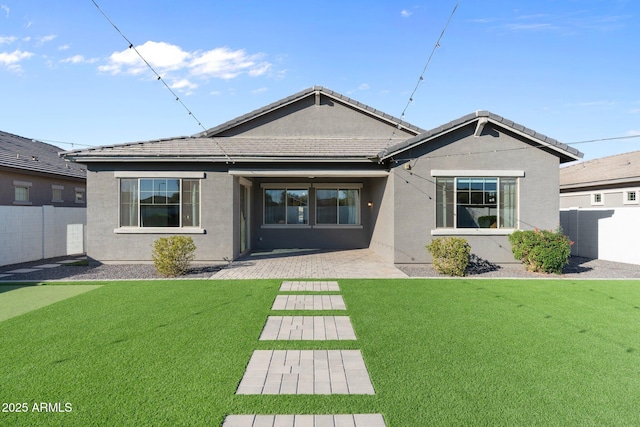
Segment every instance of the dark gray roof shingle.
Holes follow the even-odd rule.
[[[640,182],[640,150],[591,160],[566,167],[560,169],[560,188],[563,189],[587,187],[594,187],[606,185]]]
[[[366,160],[373,154],[383,149],[389,142],[389,138],[370,139],[348,138],[258,138],[228,137],[180,137],[175,138],[85,149],[79,152],[67,152],[66,156],[73,158],[78,154],[87,161],[89,158],[97,160],[101,158],[169,158],[205,158],[213,160],[228,160],[237,161],[249,159],[341,159]]]
[[[453,130],[459,127],[469,124],[482,118],[486,118],[507,128],[513,129],[529,136],[531,139],[539,141],[557,151],[565,161],[576,160],[584,155],[576,149],[521,125],[516,123],[501,116],[487,111],[478,111],[469,114],[408,139],[379,152],[377,156],[381,159],[389,158],[397,153],[421,144],[428,140]]]
[[[77,164],[68,162],[58,156],[61,149],[53,145],[0,131],[0,166],[6,168],[14,169],[24,171],[58,175],[68,177],[86,179],[86,173],[83,167]]]

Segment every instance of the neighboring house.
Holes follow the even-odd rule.
[[[561,223],[564,230],[575,242],[571,252],[575,255],[621,262],[640,264],[640,252],[637,248],[637,243],[640,238],[640,151],[621,154],[587,161],[560,169],[560,193]]]
[[[331,249],[370,248],[389,261],[398,264],[432,262],[424,246],[437,236],[462,236],[470,242],[474,254],[493,262],[514,262],[507,236],[515,229],[552,228],[558,227],[558,165],[581,158],[579,151],[489,112],[477,112],[427,131],[322,87],[313,87],[193,136],[142,142],[64,152],[65,158],[85,164],[88,170],[88,256],[102,262],[125,262],[150,261],[153,240],[172,234],[191,234],[197,246],[197,261],[233,259],[248,251],[282,248],[321,248]]]
[[[0,131],[0,205],[11,206],[39,206],[48,205],[64,207],[86,207],[86,170],[80,165],[68,162],[58,156],[61,149],[52,145]]]
[[[0,241],[0,265],[5,265],[84,252],[83,231],[86,220],[86,172],[81,165],[68,162],[58,156],[61,149],[52,145],[0,131]]]

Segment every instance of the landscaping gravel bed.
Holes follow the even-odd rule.
[[[561,275],[527,272],[522,264],[513,264],[497,265],[475,260],[467,270],[468,277],[507,278],[568,278],[591,279],[640,279],[640,265],[620,263],[580,257],[571,257],[568,264]],[[446,277],[438,273],[429,265],[412,266],[407,265],[397,267],[410,277]]]
[[[156,272],[153,264],[120,264],[116,265],[92,263],[80,260],[80,265],[62,265],[52,268],[45,268],[41,266],[68,260],[78,260],[79,257],[61,257],[0,267],[0,281],[27,281],[34,282],[58,280],[88,281],[103,280],[136,280],[163,279]],[[640,265],[619,263],[578,257],[570,257],[570,263],[565,268],[562,275],[544,274],[527,272],[521,264],[496,265],[483,261],[475,259],[468,270],[468,278],[539,278],[620,279],[640,279]],[[208,279],[229,264],[206,265],[194,264],[188,273],[180,278],[185,279]],[[410,277],[446,277],[436,273],[432,266],[418,265],[402,265],[397,267]],[[16,273],[3,277],[9,270],[38,268],[37,271],[26,273]]]
[[[60,280],[88,281],[103,280],[163,279],[157,274],[153,264],[104,264],[83,262],[77,263],[86,265],[62,265],[52,268],[41,268],[34,272],[15,274],[0,279],[7,281],[37,281]],[[180,278],[185,279],[208,279],[226,265],[226,264],[206,265],[194,264],[187,274]],[[0,275],[5,274],[9,271],[20,269],[33,269],[43,265],[59,263],[68,260],[75,260],[79,257],[61,257],[0,267]]]

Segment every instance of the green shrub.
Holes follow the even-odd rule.
[[[426,247],[433,258],[433,263],[434,267],[437,272],[451,276],[464,276],[470,260],[470,247],[466,240],[462,238],[448,237],[435,239]]]
[[[509,236],[509,240],[512,246],[512,251],[515,258],[521,260],[529,271],[560,274],[564,266],[568,264],[568,259],[570,255],[572,242],[563,234],[561,229],[554,231],[536,229],[534,230],[516,231]]]
[[[169,237],[161,237],[154,242],[152,256],[157,273],[166,277],[174,277],[185,274],[188,270],[191,262],[195,257],[195,253],[196,247],[191,237],[181,236],[173,236]]]

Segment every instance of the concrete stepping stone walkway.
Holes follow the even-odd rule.
[[[347,310],[342,295],[278,295],[275,300],[271,309],[274,310]]]
[[[236,392],[237,395],[314,395],[347,394],[374,395],[375,392],[360,350],[255,350],[252,355]],[[268,316],[259,340],[357,340],[349,316]],[[254,415],[229,415],[225,418],[222,427],[377,427],[387,427],[382,414],[299,415]],[[342,295],[277,295],[271,310],[347,310]],[[327,281],[286,281],[281,284],[280,292],[334,292],[340,290],[337,282]]]
[[[265,426],[270,427],[385,427],[386,425],[381,414],[343,414],[339,415],[230,415],[226,417],[222,427],[261,427]]]
[[[262,340],[355,340],[356,338],[349,316],[269,316],[265,326],[259,339]]]
[[[313,292],[340,291],[339,287],[338,282],[334,281],[283,281],[279,290],[281,292],[285,292],[289,291],[294,292],[298,291]]]
[[[375,394],[363,359],[360,350],[256,350],[253,354],[238,388],[237,394]]]

